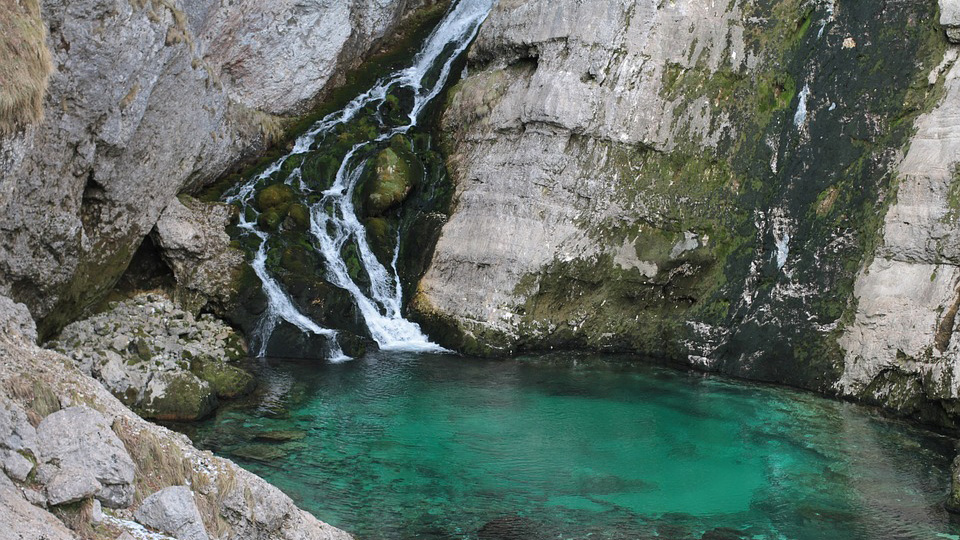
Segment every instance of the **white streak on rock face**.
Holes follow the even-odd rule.
[[[806,122],[807,114],[807,101],[810,94],[810,89],[809,84],[806,84],[798,96],[799,100],[797,110],[794,116],[794,125],[798,127],[802,126]]]
[[[626,238],[623,244],[614,257],[614,263],[624,270],[636,269],[644,276],[648,278],[652,278],[656,276],[659,270],[655,263],[641,260],[636,253],[635,243]]]
[[[782,269],[786,262],[789,254],[789,247],[790,237],[789,233],[785,233],[782,237],[777,238],[776,242],[777,252],[776,256],[778,269]]]
[[[827,24],[834,21],[835,5],[834,0],[828,0],[826,4],[826,8],[827,16],[821,23],[821,27],[818,33],[818,39],[822,38]]]
[[[700,245],[697,235],[689,231],[685,231],[683,239],[679,241],[673,246],[670,254],[670,258],[674,259],[686,252],[697,249]]]
[[[775,242],[776,252],[776,262],[778,270],[783,269],[788,259],[790,250],[791,232],[794,227],[791,220],[785,216],[785,212],[781,209],[777,209],[773,211],[771,227]]]

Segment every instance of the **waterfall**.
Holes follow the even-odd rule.
[[[402,292],[397,270],[399,239],[395,247],[392,259],[386,266],[378,260],[368,242],[365,229],[357,215],[353,200],[355,189],[363,174],[366,160],[362,152],[416,127],[421,112],[442,90],[449,78],[453,63],[465,51],[496,0],[461,0],[453,5],[427,39],[410,66],[391,74],[354,99],[343,108],[324,117],[296,140],[293,149],[250,180],[234,189],[225,200],[241,207],[238,225],[243,235],[252,235],[260,243],[250,265],[261,281],[268,304],[251,337],[258,356],[263,356],[276,325],[283,320],[303,331],[328,338],[330,360],[337,361],[347,359],[336,342],[336,331],[322,327],[301,312],[279,282],[271,275],[267,267],[267,248],[272,236],[258,225],[259,214],[253,204],[257,189],[276,175],[291,157],[313,151],[335,130],[351,121],[368,106],[380,107],[392,92],[402,91],[412,94],[410,109],[401,125],[390,125],[377,115],[377,135],[354,145],[344,156],[329,188],[318,192],[302,181],[302,161],[283,182],[298,191],[304,201],[311,195],[316,199],[309,207],[309,230],[315,249],[326,263],[328,282],[348,292],[356,304],[372,338],[383,350],[426,351],[443,351],[441,347],[429,341],[418,325],[402,317]],[[348,244],[355,248],[369,284],[361,287],[351,276],[341,251]]]

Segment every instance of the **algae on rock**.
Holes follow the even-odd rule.
[[[923,0],[900,3],[895,11],[874,3],[849,3],[832,10],[822,3],[737,1],[715,5],[692,1],[661,3],[652,0],[600,10],[595,2],[500,3],[492,12],[470,52],[469,76],[452,89],[443,118],[443,146],[455,185],[455,211],[443,228],[435,254],[413,303],[424,327],[445,345],[475,353],[498,354],[563,346],[641,352],[710,370],[832,392],[843,371],[844,354],[837,340],[856,307],[853,292],[857,271],[877,243],[876,233],[900,151],[911,140],[913,120],[943,95],[927,76],[942,61],[947,43],[935,18],[936,4]]]

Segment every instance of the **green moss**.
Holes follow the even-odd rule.
[[[201,419],[211,413],[216,407],[217,403],[216,396],[208,385],[202,384],[200,380],[190,372],[166,372],[157,374],[155,378],[162,377],[166,387],[158,394],[152,394],[148,392],[137,412],[146,418],[169,421],[192,421]]]
[[[296,198],[296,193],[290,186],[281,183],[271,185],[258,192],[256,196],[256,203],[259,210],[266,211],[276,208],[284,208],[289,206]]]
[[[310,226],[310,212],[307,206],[301,203],[295,203],[290,206],[288,213],[289,218],[291,219],[294,227],[299,230],[306,231]]]
[[[366,213],[372,216],[378,216],[402,203],[412,189],[412,176],[409,164],[401,158],[393,148],[386,148],[377,155],[375,174],[365,202]]]
[[[191,362],[190,370],[202,380],[208,382],[215,395],[221,399],[231,399],[248,394],[255,389],[256,384],[252,375],[244,370],[228,364],[210,359],[197,359]]]

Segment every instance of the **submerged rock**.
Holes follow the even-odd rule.
[[[953,461],[951,465],[950,478],[950,487],[948,499],[945,503],[946,509],[956,514],[960,514],[960,454]]]
[[[506,516],[489,521],[481,527],[477,533],[478,540],[533,540],[539,537],[537,533],[538,529],[532,521],[521,516]]]
[[[306,432],[299,430],[270,430],[256,433],[253,438],[254,441],[263,442],[286,442],[302,440],[306,437]]]

